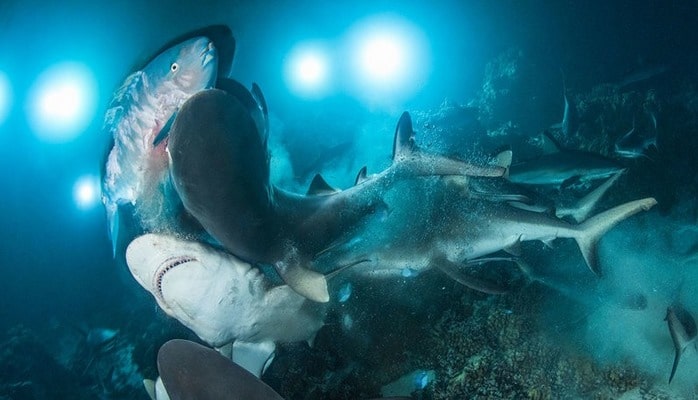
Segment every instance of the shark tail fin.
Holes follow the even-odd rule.
[[[671,372],[670,377],[668,383],[670,384],[672,381],[676,372],[682,353],[682,349],[676,348],[675,351],[675,355]]]
[[[601,272],[598,258],[597,245],[599,240],[604,234],[618,223],[631,216],[641,211],[645,211],[658,203],[654,198],[646,198],[625,203],[598,214],[592,217],[583,223],[577,226],[577,234],[574,238],[576,241],[588,266],[597,276],[601,276]]]

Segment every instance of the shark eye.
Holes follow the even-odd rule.
[[[179,67],[178,63],[174,62],[176,63],[172,63],[170,68],[171,72],[175,73],[176,72],[178,71]]]

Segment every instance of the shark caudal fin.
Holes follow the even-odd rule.
[[[682,354],[688,346],[695,340],[698,335],[698,331],[695,320],[688,311],[678,304],[674,304],[667,308],[667,313],[665,319],[667,322],[674,346],[675,350],[675,356],[669,380],[671,384],[675,374]]]
[[[576,227],[577,233],[574,237],[588,266],[597,276],[601,276],[601,271],[598,258],[597,245],[599,240],[604,234],[618,223],[631,216],[641,211],[646,211],[658,203],[654,198],[646,198],[640,200],[632,201],[615,207],[592,217]]]

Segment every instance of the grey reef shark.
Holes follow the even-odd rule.
[[[404,113],[398,123],[395,136],[392,165],[378,175],[367,178],[360,172],[355,186],[342,191],[335,191],[320,178],[316,178],[307,194],[291,193],[271,184],[269,177],[269,155],[267,147],[267,111],[259,90],[248,91],[234,80],[219,81],[218,88],[199,92],[184,103],[170,129],[167,148],[173,184],[186,209],[216,241],[233,254],[249,262],[273,265],[285,282],[301,295],[319,302],[329,301],[326,279],[312,263],[315,257],[335,244],[338,238],[352,232],[364,221],[384,209],[383,193],[397,182],[419,176],[503,176],[504,168],[497,166],[479,166],[440,156],[421,152],[414,143],[414,132],[409,114]],[[352,264],[363,256],[347,263]]]
[[[614,160],[595,153],[580,150],[564,148],[547,130],[542,136],[543,154],[535,159],[513,164],[508,173],[509,180],[515,183],[535,185],[565,186],[574,181],[586,182],[610,177],[625,168]]]
[[[619,222],[636,213],[650,208],[657,203],[652,197],[625,203],[590,217],[580,224],[571,224],[552,215],[520,208],[498,200],[503,195],[497,194],[494,200],[489,200],[480,193],[472,197],[467,187],[453,180],[434,179],[405,181],[385,193],[384,200],[391,213],[380,223],[366,224],[364,228],[344,238],[344,242],[321,256],[322,264],[339,263],[358,254],[368,254],[371,262],[356,266],[352,272],[370,276],[398,276],[408,270],[417,273],[435,267],[466,286],[487,293],[504,293],[509,289],[496,282],[490,282],[468,271],[467,266],[485,261],[501,261],[501,257],[482,258],[503,250],[517,257],[520,253],[520,242],[538,240],[548,244],[556,238],[570,238],[575,240],[589,268],[598,276],[602,274],[597,252],[597,243],[601,236]]]

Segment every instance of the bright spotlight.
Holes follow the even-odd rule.
[[[73,186],[73,194],[74,200],[79,209],[85,210],[89,209],[99,203],[100,193],[100,188],[99,179],[96,177],[91,175],[87,175],[79,178]]]
[[[356,24],[350,31],[350,55],[353,60],[354,85],[357,96],[374,103],[385,104],[396,104],[414,94],[426,81],[430,67],[430,60],[427,41],[423,33],[414,25],[400,17],[393,15],[382,15],[372,17]]]
[[[401,41],[399,37],[385,33],[382,33],[374,37],[367,38],[367,41],[360,50],[359,59],[360,67],[362,71],[368,79],[378,82],[385,82],[386,79],[397,82],[401,81],[405,71],[410,67],[407,63],[406,44]]]
[[[327,92],[329,85],[329,65],[327,53],[323,46],[315,44],[302,44],[293,49],[286,63],[286,77],[287,83],[293,91],[300,95],[308,97],[317,97],[321,96]]]
[[[85,130],[90,123],[95,113],[97,104],[97,84],[90,70],[81,64],[71,63],[63,63],[46,70],[37,80],[31,90],[28,107],[30,120],[29,122],[36,135],[42,139],[51,142],[66,142],[72,140]]]
[[[5,74],[0,70],[0,125],[2,125],[9,114],[10,109],[12,101],[12,94],[9,80]]]

